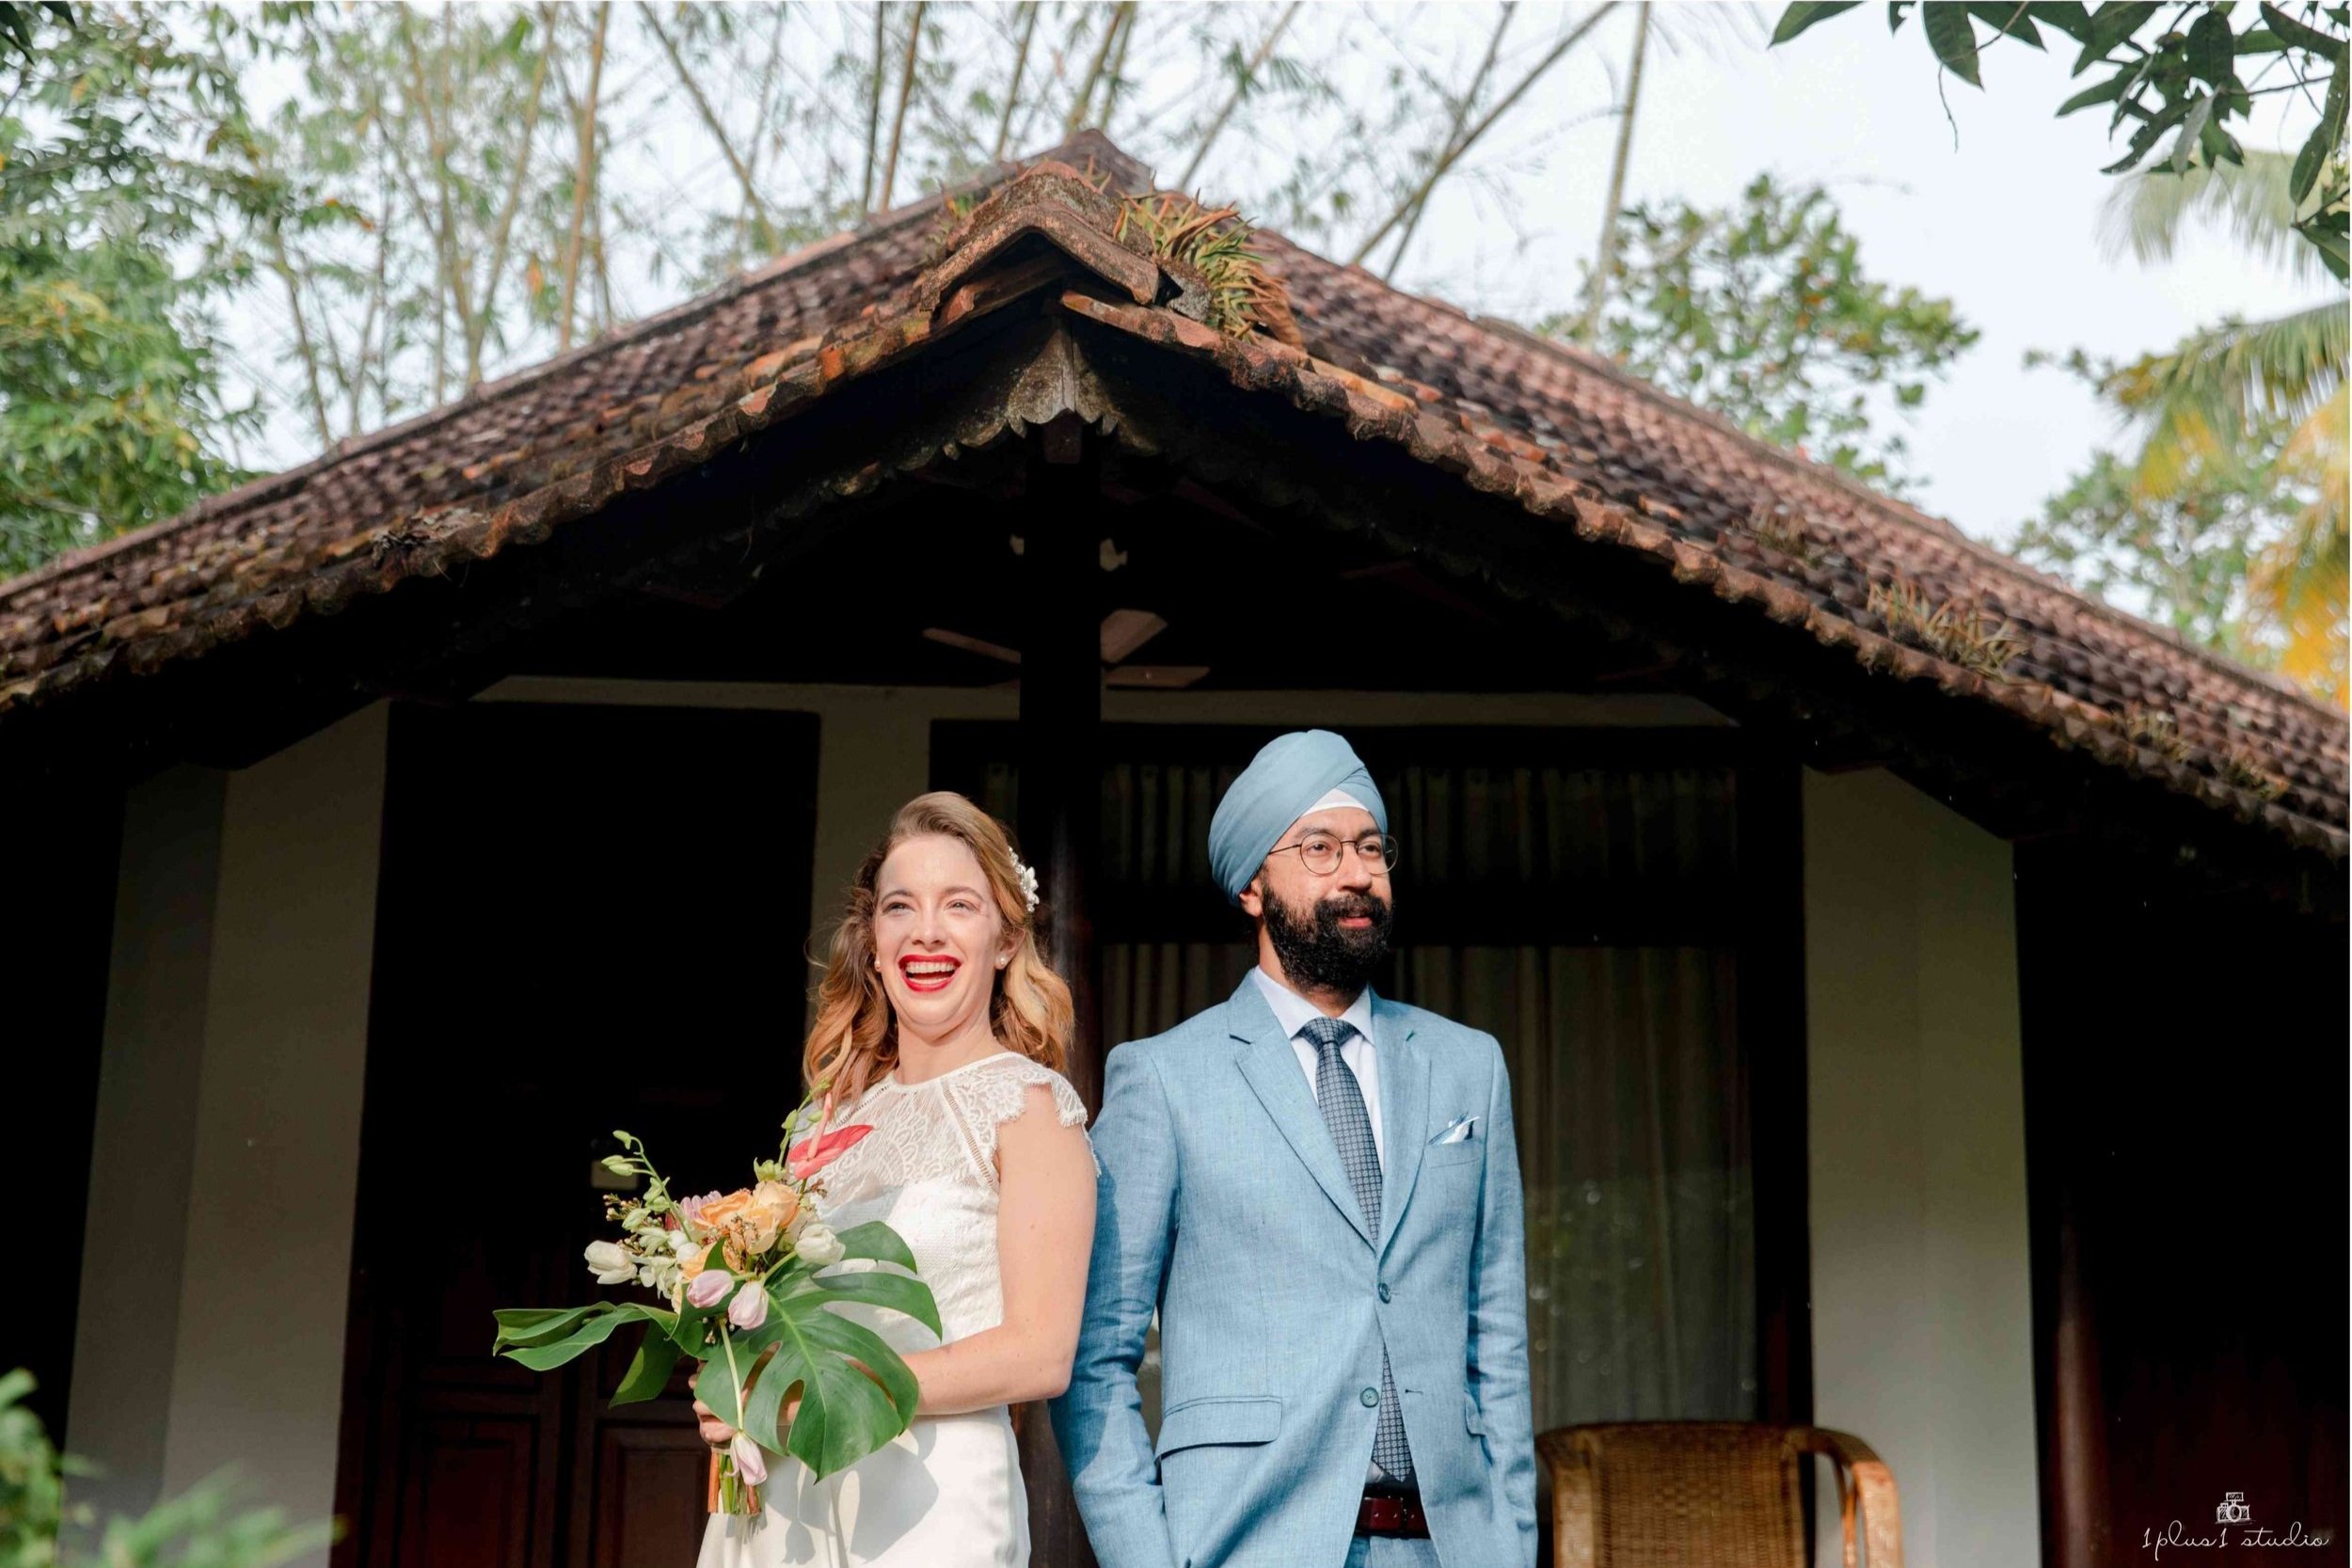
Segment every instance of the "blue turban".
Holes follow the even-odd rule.
[[[1388,831],[1385,804],[1367,769],[1342,736],[1322,729],[1288,733],[1266,744],[1235,781],[1216,808],[1209,832],[1211,872],[1234,903],[1289,829],[1334,789],[1342,790],[1369,811],[1382,834]]]

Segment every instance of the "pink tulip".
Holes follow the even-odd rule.
[[[693,1307],[706,1309],[717,1305],[735,1283],[733,1275],[725,1268],[706,1268],[688,1284],[685,1293],[686,1300]]]
[[[756,1443],[746,1434],[739,1433],[733,1438],[730,1447],[737,1475],[742,1481],[755,1486],[764,1483],[768,1474],[764,1455]]]
[[[768,1318],[769,1301],[765,1290],[755,1280],[737,1291],[727,1309],[728,1322],[738,1330],[748,1332],[760,1328]]]
[[[825,1131],[792,1147],[787,1153],[787,1169],[794,1178],[805,1180],[817,1175],[873,1131],[871,1125],[855,1125]]]

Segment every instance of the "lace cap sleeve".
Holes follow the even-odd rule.
[[[1083,1126],[1088,1113],[1077,1092],[1061,1074],[1023,1056],[1009,1053],[962,1075],[949,1085],[965,1133],[982,1169],[993,1180],[999,1128],[1025,1113],[1030,1086],[1047,1086],[1060,1126]]]

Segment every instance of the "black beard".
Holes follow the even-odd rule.
[[[1292,910],[1261,885],[1264,927],[1288,978],[1302,988],[1330,991],[1353,999],[1386,964],[1391,955],[1392,911],[1386,901],[1365,895],[1338,895],[1317,901],[1305,916]],[[1372,925],[1359,930],[1342,927],[1338,921],[1350,916],[1369,916]]]

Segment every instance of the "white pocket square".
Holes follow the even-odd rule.
[[[1465,1141],[1476,1135],[1480,1119],[1473,1116],[1455,1118],[1438,1137],[1431,1141],[1434,1146],[1449,1145]]]

